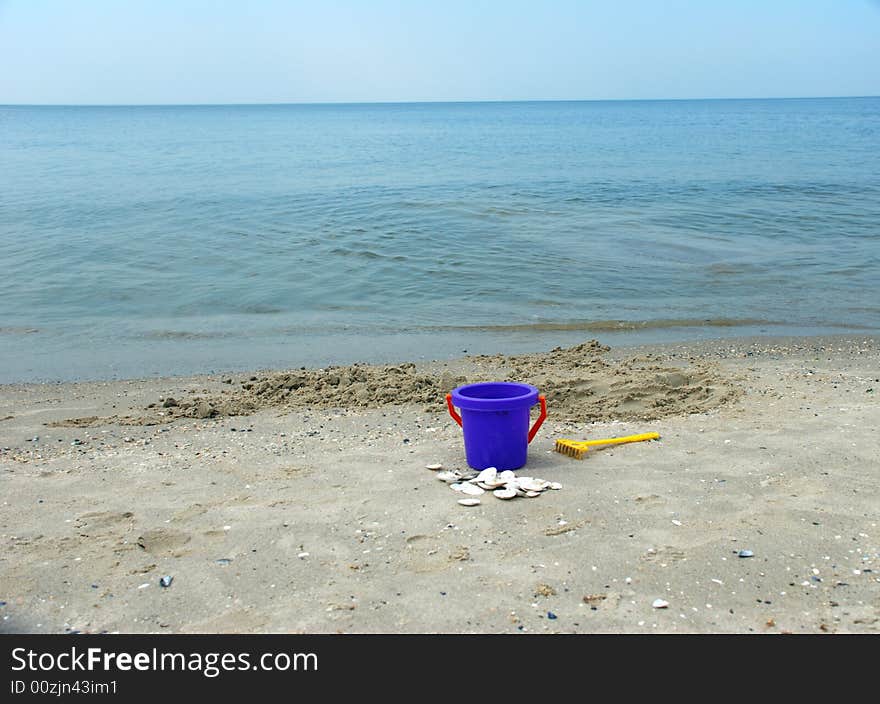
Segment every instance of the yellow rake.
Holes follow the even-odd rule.
[[[602,439],[581,441],[566,439],[557,439],[555,446],[555,451],[577,459],[582,459],[591,447],[621,444],[651,440],[660,439],[660,434],[655,432],[640,434],[608,439]]]

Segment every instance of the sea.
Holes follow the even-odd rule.
[[[445,359],[467,354],[535,352],[590,339],[621,345],[759,335],[876,334],[880,331],[880,97],[820,99],[153,106],[0,106],[0,383],[124,378],[366,362]]]

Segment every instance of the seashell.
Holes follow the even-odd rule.
[[[437,471],[442,469],[443,465],[439,463],[435,463],[433,464],[429,464],[425,466],[427,470]]]
[[[476,485],[485,490],[491,490],[496,488],[498,486],[495,484],[490,484],[483,482],[476,482]]]
[[[481,504],[481,500],[474,498],[466,498],[464,499],[459,499],[458,502],[460,505],[467,506],[476,506]]]
[[[549,488],[552,490],[558,490],[562,489],[562,484],[558,482],[550,482]]]
[[[507,500],[514,498],[517,494],[517,490],[509,488],[504,488],[500,489],[493,490],[493,495],[500,499]]]
[[[455,471],[440,471],[434,476],[438,479],[445,482],[453,482],[458,480],[461,478],[459,473]]]
[[[544,480],[539,480],[529,477],[522,477],[517,479],[518,486],[527,492],[539,492],[544,490],[550,484],[543,481]]]
[[[454,491],[461,492],[463,487],[466,485],[460,482],[456,482],[449,485],[452,490]]]
[[[510,482],[515,480],[515,475],[512,471],[508,471],[496,473],[494,479],[488,480],[484,480],[484,483],[488,484],[492,488],[499,488]]]
[[[497,475],[497,469],[494,467],[489,467],[479,472],[479,473],[474,481],[486,483],[491,483],[495,482]]]
[[[754,555],[753,551],[749,550],[745,549],[747,550],[740,550],[737,555],[741,558],[746,558],[753,557]]]
[[[467,483],[462,483],[457,490],[465,494],[473,496],[478,496],[485,493],[483,489],[473,484]]]
[[[656,609],[664,609],[669,606],[669,602],[658,598],[652,603],[652,607]]]
[[[526,497],[533,498],[537,497],[541,495],[541,491],[526,491],[525,494]]]

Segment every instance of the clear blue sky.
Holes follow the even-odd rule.
[[[880,1],[869,0],[326,0],[0,0],[0,103],[122,104],[548,99],[608,99],[880,95]]]

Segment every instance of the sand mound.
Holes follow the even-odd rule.
[[[665,367],[652,357],[641,357],[612,362],[603,356],[610,350],[594,340],[569,348],[557,348],[545,353],[514,356],[492,355],[473,356],[449,365],[452,370],[468,368],[468,374],[455,374],[447,370],[434,373],[417,370],[416,364],[382,365],[359,365],[269,373],[250,377],[234,386],[229,378],[230,389],[213,394],[194,395],[185,399],[163,398],[147,407],[142,414],[109,418],[72,419],[61,423],[72,425],[95,425],[105,423],[144,425],[166,423],[181,418],[200,418],[246,415],[265,408],[376,408],[391,405],[417,404],[429,411],[444,412],[446,393],[456,386],[475,381],[514,380],[534,384],[545,394],[554,418],[575,421],[648,420],[676,414],[701,412],[717,407],[739,395],[734,380],[724,379],[713,366],[703,364],[684,367]]]
[[[557,348],[547,353],[507,358],[505,365],[511,369],[510,379],[524,380],[538,387],[547,397],[548,405],[559,415],[571,421],[651,420],[670,415],[703,412],[719,406],[737,397],[740,392],[735,380],[725,379],[713,365],[704,364],[675,367],[661,365],[653,357],[636,357],[616,362],[608,361],[601,356],[610,350],[594,340],[571,348]]]

